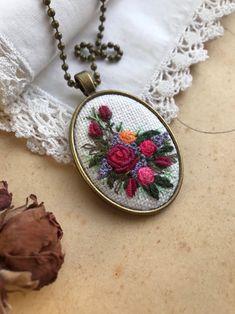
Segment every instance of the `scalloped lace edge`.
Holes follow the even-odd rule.
[[[27,147],[33,152],[54,157],[57,161],[67,163],[71,162],[71,157],[68,140],[69,126],[73,111],[71,107],[62,103],[38,87],[30,84],[33,78],[32,72],[26,61],[20,56],[6,38],[0,37],[0,93],[1,97],[0,116],[0,129],[10,132],[14,132],[16,137],[27,138]],[[207,59],[208,55],[204,47],[205,42],[223,35],[223,29],[218,19],[235,11],[235,4],[234,0],[205,0],[200,7],[196,11],[191,21],[179,39],[177,46],[161,63],[158,69],[154,74],[150,82],[145,88],[140,97],[154,107],[168,123],[177,116],[178,108],[175,102],[174,96],[192,85],[192,77],[189,70],[191,65]]]
[[[235,0],[205,0],[197,10],[188,26],[179,40],[176,48],[161,62],[160,66],[153,76],[150,82],[145,88],[141,96],[141,98],[153,106],[169,124],[176,117],[179,110],[174,98],[180,91],[183,91],[192,85],[192,76],[190,73],[190,66],[201,61],[205,61],[208,57],[207,51],[204,47],[205,42],[223,35],[224,30],[220,23],[219,19],[235,11]]]

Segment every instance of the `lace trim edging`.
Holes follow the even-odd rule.
[[[17,98],[26,88],[33,80],[33,73],[30,66],[24,57],[18,52],[10,41],[6,37],[1,35],[0,38],[0,102],[2,106],[8,105],[10,103],[16,100]]]
[[[199,62],[204,61],[208,58],[208,54],[204,47],[205,42],[223,35],[224,30],[220,23],[219,19],[226,15],[228,15],[235,11],[235,4],[234,0],[205,0],[195,13],[190,23],[180,38],[177,46],[162,62],[159,68],[153,76],[150,82],[145,88],[141,96],[141,98],[153,106],[160,114],[169,123],[176,117],[179,109],[175,102],[174,96],[190,87],[192,82],[192,77],[190,73],[190,66]]]

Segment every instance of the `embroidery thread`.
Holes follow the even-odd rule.
[[[89,168],[96,167],[99,180],[105,180],[108,187],[118,194],[124,191],[128,198],[132,198],[141,190],[159,201],[160,194],[165,190],[174,188],[171,182],[172,176],[171,166],[177,161],[177,155],[173,152],[174,148],[171,144],[169,133],[158,130],[140,131],[127,130],[123,128],[123,123],[116,124],[112,122],[112,113],[108,106],[102,104],[97,111],[94,107],[91,114],[86,118],[90,121],[88,127],[88,134],[92,142],[81,146],[89,152]]]

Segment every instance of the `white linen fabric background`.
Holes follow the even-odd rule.
[[[123,59],[118,63],[110,65],[104,62],[99,63],[99,68],[102,78],[101,89],[117,89],[135,94],[148,102],[169,122],[176,117],[178,109],[173,99],[176,94],[190,86],[192,79],[189,70],[191,64],[207,59],[207,53],[204,49],[203,42],[223,34],[223,29],[220,25],[219,20],[223,15],[229,14],[235,10],[235,0],[150,0],[146,1],[138,0],[109,0],[108,7],[106,28],[104,41],[112,41],[121,45],[124,51]],[[77,104],[84,98],[79,91],[67,87],[63,76],[56,46],[42,0],[9,0],[0,2],[0,129],[15,132],[16,136],[27,138],[27,145],[32,151],[53,156],[57,161],[70,162],[71,158],[68,142],[68,132],[71,116]],[[80,64],[71,53],[75,44],[84,41],[94,41],[98,23],[99,0],[69,0],[65,1],[53,0],[51,5],[55,8],[67,48],[68,60],[71,73],[74,74],[86,68],[86,64]]]

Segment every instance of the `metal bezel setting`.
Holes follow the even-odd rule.
[[[181,155],[179,147],[174,135],[170,128],[164,120],[152,107],[142,100],[132,95],[127,93],[114,90],[104,90],[106,91],[96,92],[85,99],[76,109],[74,113],[71,121],[70,130],[70,144],[71,150],[76,167],[79,172],[84,179],[95,192],[102,198],[107,202],[113,206],[123,211],[128,212],[133,214],[144,215],[150,215],[156,213],[171,204],[177,196],[181,188],[183,179],[183,164]],[[176,149],[178,155],[179,165],[179,181],[174,193],[168,201],[161,206],[155,209],[147,210],[138,210],[123,206],[110,199],[99,190],[92,181],[87,174],[78,157],[74,141],[74,130],[77,117],[82,108],[92,99],[103,95],[113,95],[119,95],[123,96],[128,97],[140,103],[152,112],[159,119],[162,124],[167,130],[171,137]]]

